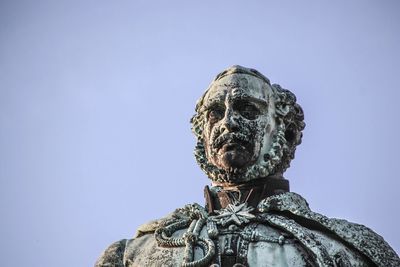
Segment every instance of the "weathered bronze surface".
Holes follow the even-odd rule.
[[[293,93],[271,82],[257,71],[239,66],[233,66],[218,75],[197,103],[196,112],[192,119],[192,129],[197,138],[195,157],[202,169],[212,181],[212,186],[204,188],[205,208],[195,203],[176,210],[164,218],[145,224],[138,229],[136,236],[132,239],[118,241],[105,250],[96,263],[96,267],[113,266],[117,267],[128,266],[229,266],[289,266],[293,267],[310,266],[368,266],[391,267],[400,266],[400,259],[393,249],[378,235],[365,226],[338,219],[330,218],[311,211],[305,199],[289,190],[289,182],[282,177],[294,156],[296,146],[301,143],[302,131],[305,127],[303,112]]]

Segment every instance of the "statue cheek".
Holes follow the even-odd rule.
[[[208,123],[207,122],[204,126],[203,131],[203,137],[206,153],[209,152],[210,144],[211,131],[212,129],[211,125]]]
[[[262,129],[265,129],[265,122],[264,122],[260,120],[257,120],[249,122],[248,128],[253,137],[254,137],[258,136],[263,135],[264,130]]]
[[[257,120],[256,122],[255,120],[251,126],[252,131],[252,135],[254,139],[255,146],[255,150],[260,150],[263,145],[263,141],[265,136],[268,135],[268,132],[271,127],[270,126],[267,122],[266,120]]]
[[[213,124],[208,122],[204,125],[203,139],[204,139],[205,150],[207,158],[211,159],[216,156],[217,152],[213,147],[212,144],[218,134],[218,126],[219,128],[218,122]]]
[[[216,124],[213,124],[209,122],[207,122],[206,124],[205,122],[204,133],[204,138],[205,140],[209,140],[211,138],[213,130],[215,130],[216,126]]]

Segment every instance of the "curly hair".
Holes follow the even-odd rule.
[[[256,70],[239,66],[234,66],[225,70],[217,75],[201,98],[198,101],[195,108],[196,114],[191,118],[192,130],[198,140],[194,151],[195,157],[202,170],[214,181],[221,182],[225,182],[229,181],[229,173],[211,164],[206,157],[203,132],[205,120],[205,113],[202,109],[203,103],[205,96],[214,83],[223,77],[233,74],[245,74],[254,76],[262,80],[269,85],[272,90],[272,95],[275,106],[275,116],[277,127],[277,132],[275,133],[270,151],[264,155],[265,165],[254,165],[249,168],[246,173],[246,180],[249,180],[275,174],[283,174],[286,169],[290,166],[290,162],[294,157],[296,146],[300,144],[302,139],[302,131],[305,127],[303,110],[296,102],[296,98],[293,93],[277,84],[271,84],[269,79]]]

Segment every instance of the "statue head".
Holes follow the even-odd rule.
[[[302,131],[305,127],[303,111],[296,102],[296,98],[294,94],[276,84],[271,84],[268,78],[257,71],[239,66],[233,66],[217,75],[203,95],[198,101],[195,109],[196,113],[191,119],[192,129],[197,138],[197,144],[195,148],[195,157],[201,168],[214,183],[218,184],[231,183],[235,184],[273,175],[281,175],[289,166],[291,161],[294,157],[296,146],[301,143]]]

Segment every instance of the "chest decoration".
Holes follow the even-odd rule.
[[[248,207],[246,202],[241,204],[236,205],[230,204],[224,209],[218,210],[216,210],[217,216],[214,216],[210,218],[213,221],[220,225],[225,226],[233,223],[239,226],[243,224],[247,223],[251,220],[256,218],[256,216],[250,213],[255,209],[252,207]]]
[[[200,232],[207,223],[208,219],[208,215],[206,210],[198,204],[190,204],[181,209],[176,210],[172,217],[164,222],[159,228],[155,230],[155,238],[159,246],[164,247],[185,247],[183,261],[181,266],[186,267],[194,267],[205,266],[210,263],[215,255],[215,242],[208,236],[200,236]],[[194,248],[196,245],[204,250],[204,257],[198,260],[193,260],[194,256]],[[186,232],[180,237],[173,237],[174,232],[187,228]]]
[[[266,241],[282,245],[286,242],[290,242],[292,240],[285,240],[284,235],[277,238],[264,237],[256,233],[254,222],[265,223],[267,215],[259,216],[254,214],[255,209],[245,203],[240,204],[229,204],[226,208],[215,211],[216,215],[209,215],[205,209],[197,204],[186,205],[184,208],[176,210],[172,217],[166,220],[155,231],[155,237],[159,246],[164,247],[185,247],[183,261],[181,266],[190,267],[210,266],[210,263],[221,262],[221,254],[225,261],[230,257],[238,259],[243,263],[246,262],[248,242]],[[204,255],[201,259],[194,260],[194,247],[202,248]],[[177,236],[173,234],[183,229],[187,229],[184,233]],[[223,242],[217,242],[220,237]]]

